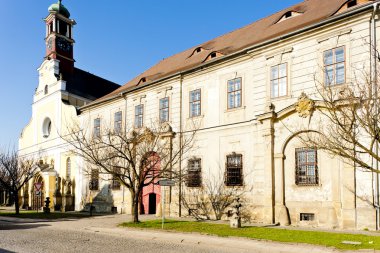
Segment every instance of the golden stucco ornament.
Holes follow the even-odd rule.
[[[302,92],[299,98],[295,108],[299,115],[301,117],[305,118],[311,115],[313,112],[315,108],[315,102],[308,97],[304,92]]]

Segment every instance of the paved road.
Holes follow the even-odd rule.
[[[128,219],[126,215],[114,215],[76,220],[54,221],[49,222],[23,219],[8,218],[0,217],[0,252],[26,252],[30,253],[39,252],[78,252],[82,253],[89,252],[113,252],[148,253],[152,252],[159,253],[191,253],[216,252],[224,253],[231,252],[235,253],[246,252],[254,253],[275,252],[311,252],[315,253],[324,252],[339,252],[327,248],[304,245],[296,245],[232,238],[224,238],[194,234],[174,233],[168,232],[139,230],[122,228],[117,228],[116,225]]]

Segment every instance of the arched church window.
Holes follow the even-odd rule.
[[[66,165],[66,178],[69,179],[71,178],[71,159],[69,158],[67,158]]]
[[[48,85],[46,85],[44,89],[44,94],[47,95],[48,93]]]

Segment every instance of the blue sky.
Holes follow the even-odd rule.
[[[177,1],[173,0],[118,0],[106,1],[82,0],[78,1],[70,0],[65,0],[61,2],[69,9],[72,18],[76,20],[77,24],[74,30],[74,37],[76,41],[74,48],[74,55],[77,67],[95,74],[120,84],[124,84],[131,79],[162,59],[189,48],[246,25],[301,1],[302,0],[273,0],[269,1],[249,0],[222,1],[190,0]],[[44,41],[45,31],[43,20],[48,14],[47,8],[56,0],[40,0],[36,1],[24,0],[0,0],[0,111],[1,119],[0,130],[0,147],[17,147],[19,134],[31,118],[31,105],[34,91],[38,84],[37,68],[42,63],[45,51],[45,45]]]

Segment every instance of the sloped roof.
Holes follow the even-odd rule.
[[[334,15],[343,7],[347,0],[305,0],[305,1],[285,9],[265,18],[259,20],[244,27],[221,36],[200,45],[196,46],[165,59],[131,80],[123,86],[111,93],[99,99],[95,103],[112,98],[112,97],[134,87],[152,82],[172,75],[179,72],[191,69],[203,63],[212,52],[217,52],[225,56],[238,52],[244,49],[269,40],[317,23]],[[288,11],[296,12],[301,14],[285,20],[278,22]],[[200,52],[193,52],[200,47],[204,49]],[[144,77],[146,82],[140,82]]]
[[[94,100],[106,95],[121,87],[117,84],[77,68],[74,68],[74,71],[72,75],[69,75],[66,85],[66,90],[70,93],[92,100]]]

